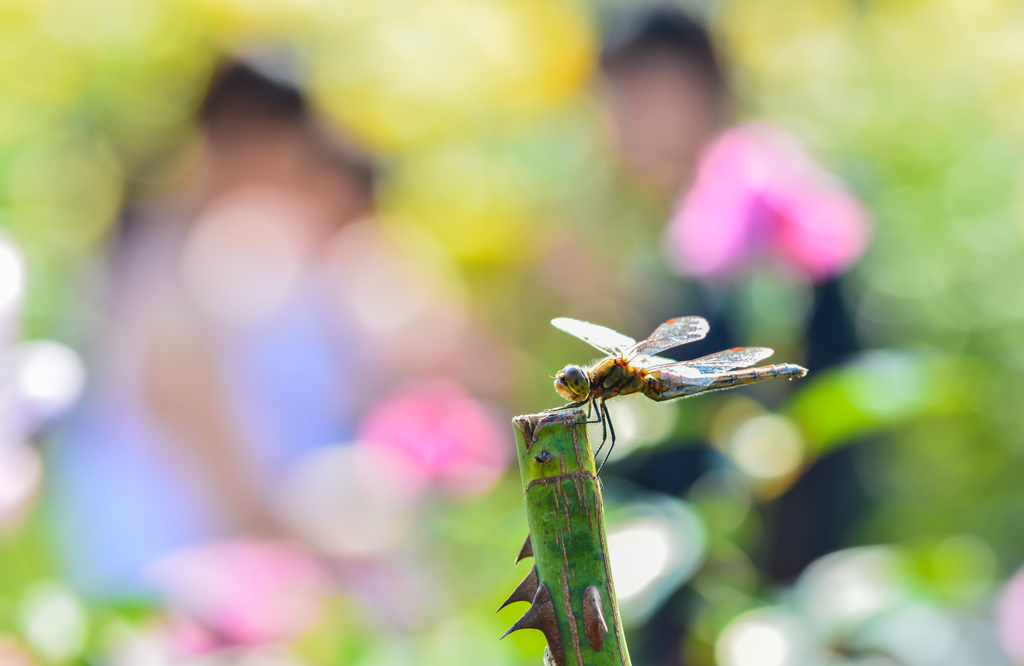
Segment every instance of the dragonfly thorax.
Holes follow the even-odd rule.
[[[578,402],[587,399],[591,392],[591,380],[588,372],[580,366],[570,364],[557,373],[554,384],[556,391],[564,398],[572,402]]]

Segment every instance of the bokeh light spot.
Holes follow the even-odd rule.
[[[16,308],[22,302],[25,286],[25,271],[24,260],[20,250],[14,242],[5,236],[0,236],[0,316]]]
[[[750,419],[735,430],[727,445],[727,450],[740,469],[747,475],[757,480],[775,480],[793,474],[803,462],[804,445],[800,433],[789,419],[778,415],[764,415]]]
[[[699,515],[690,505],[671,496],[645,493],[621,495],[613,486],[609,491],[610,508],[607,531],[609,555],[623,622],[635,626],[649,618],[672,593],[698,571],[707,554],[707,535]]]
[[[784,666],[801,663],[802,656],[806,649],[806,638],[800,625],[793,619],[781,613],[765,610],[755,610],[738,617],[722,632],[716,644],[715,653],[719,666]]]
[[[625,600],[641,591],[663,571],[668,561],[668,547],[666,537],[662,531],[652,526],[643,526],[628,529],[608,535],[608,546],[613,561],[617,593],[620,599]]]
[[[70,406],[79,396],[85,383],[86,371],[83,361],[75,351],[60,343],[49,341],[36,341],[17,345],[11,351],[15,369],[15,383],[22,397],[44,417],[53,416]]]
[[[19,609],[22,631],[33,648],[47,659],[60,662],[68,660],[80,654],[84,647],[87,635],[86,615],[78,599],[64,586],[52,581],[45,581],[35,584],[26,594]]]
[[[310,212],[303,201],[286,193],[262,190],[236,192],[214,203],[197,220],[186,242],[181,259],[182,278],[189,295],[212,319],[229,324],[249,324],[268,317],[278,310],[291,294],[298,281],[305,250],[302,229],[311,225]]]
[[[812,616],[819,625],[827,628],[855,623],[893,606],[904,596],[897,576],[904,561],[895,549],[883,547],[870,547],[842,551],[830,554],[812,563],[801,577],[799,584]]]

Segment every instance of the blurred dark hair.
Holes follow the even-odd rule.
[[[249,141],[264,128],[277,127],[291,127],[306,134],[307,138],[326,161],[347,172],[366,192],[372,192],[376,178],[376,165],[369,154],[343,137],[327,130],[310,107],[302,90],[284,77],[267,75],[257,68],[243,62],[225,61],[214,75],[198,113],[198,118],[213,143],[220,145],[230,145],[236,141]]]
[[[678,9],[668,6],[659,6],[630,16],[620,17],[607,32],[601,59],[602,68],[608,71],[623,70],[643,65],[652,58],[669,56],[696,67],[714,88],[724,90],[726,86],[726,80],[710,36],[705,27]]]
[[[213,78],[198,113],[200,122],[214,139],[231,138],[243,124],[248,129],[252,124],[299,125],[304,123],[308,114],[307,104],[299,89],[289,83],[271,78],[243,63],[229,62],[221,66]]]

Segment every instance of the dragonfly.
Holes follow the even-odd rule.
[[[610,328],[570,318],[557,318],[550,321],[555,327],[580,339],[605,353],[606,357],[587,366],[569,364],[556,374],[554,388],[569,404],[547,411],[560,411],[587,406],[589,420],[592,407],[597,419],[586,423],[602,423],[602,440],[594,455],[596,459],[610,436],[610,445],[598,474],[607,462],[615,443],[614,429],[605,403],[610,398],[638,393],[659,402],[723,390],[776,378],[800,378],[809,372],[801,366],[787,363],[757,367],[750,367],[772,355],[774,350],[763,347],[745,347],[729,349],[689,361],[677,361],[656,355],[661,352],[705,338],[709,330],[709,323],[702,317],[686,316],[671,319],[657,327],[649,337],[639,342]]]

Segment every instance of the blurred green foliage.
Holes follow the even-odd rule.
[[[287,52],[325,117],[384,157],[380,218],[394,230],[423,230],[438,241],[466,282],[473,308],[511,351],[505,406],[521,413],[551,406],[550,373],[582,352],[576,342],[545,326],[547,317],[563,314],[593,319],[635,335],[664,301],[685,302],[688,288],[662,267],[657,239],[664,221],[618,190],[591,84],[597,43],[593,8],[573,0],[392,0],[370,3],[125,0],[6,0],[0,6],[0,223],[26,251],[30,280],[24,326],[27,335],[73,339],[93,316],[88,287],[125,201],[172,185],[195,160],[194,112],[223,53]],[[843,285],[862,345],[873,352],[808,378],[781,410],[801,431],[805,466],[847,445],[860,445],[859,471],[873,502],[870,515],[848,537],[849,545],[888,543],[910,546],[914,583],[928,596],[955,603],[1007,576],[1024,558],[1024,465],[1024,123],[1024,11],[1013,1],[722,0],[709,12],[739,98],[740,115],[769,119],[792,130],[866,200],[875,220],[874,244]],[[517,476],[512,473],[483,499],[424,507],[415,559],[452,586],[436,625],[418,629],[414,639],[394,640],[342,599],[296,647],[311,663],[414,664],[535,663],[541,639],[518,635],[499,645],[493,641],[516,614],[490,611],[522,575],[510,566],[525,529]],[[748,557],[765,528],[756,513],[710,502],[704,506],[712,534],[708,562],[693,584],[704,604],[689,651],[695,662],[708,663],[717,631],[768,593]],[[18,634],[17,600],[38,580],[54,576],[40,511],[11,534],[0,535],[0,634]],[[737,285],[729,316],[742,324],[741,342],[800,352],[800,327],[780,328],[753,300],[778,297],[783,306],[804,297],[760,284]],[[678,426],[658,444],[709,436],[728,397],[681,405]],[[112,612],[97,604],[90,619],[96,646]],[[739,512],[736,527],[716,535],[714,521]],[[576,247],[592,262],[589,269],[572,263]],[[759,330],[778,339],[753,339]]]

